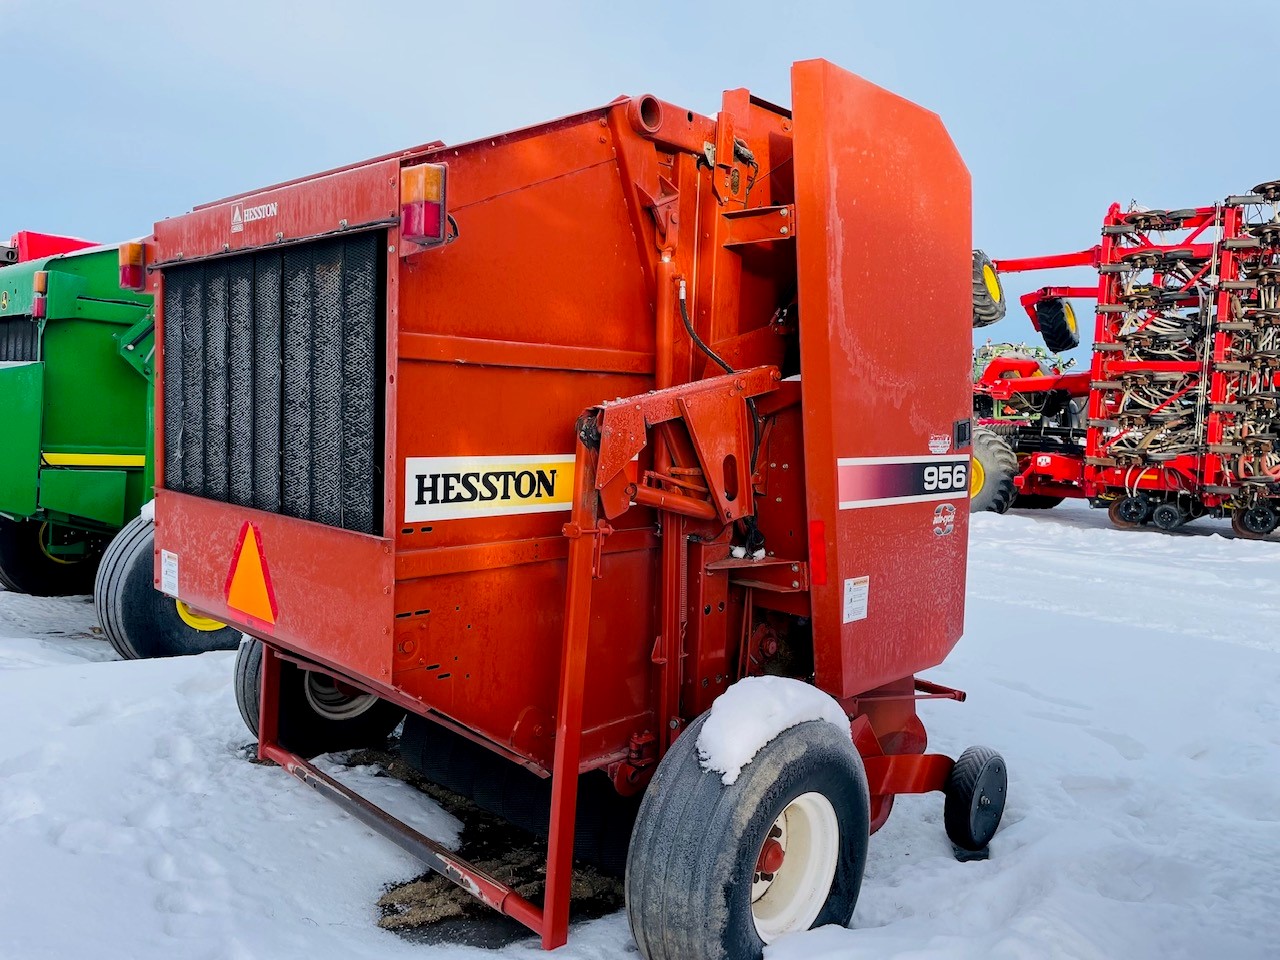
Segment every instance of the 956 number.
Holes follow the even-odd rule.
[[[968,485],[968,468],[966,463],[955,463],[953,464],[927,465],[923,471],[923,481],[924,489],[929,492],[942,492],[966,490]]]

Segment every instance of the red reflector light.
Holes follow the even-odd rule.
[[[44,319],[46,316],[46,308],[47,300],[45,296],[41,295],[35,295],[32,300],[31,315],[33,319]]]
[[[402,239],[424,246],[432,246],[444,243],[447,238],[446,176],[447,167],[442,164],[425,163],[403,169],[401,176],[400,202]]]
[[[121,244],[118,251],[119,271],[119,286],[124,289],[140,292],[145,290],[146,284],[145,257],[145,245],[141,242],[134,241]]]

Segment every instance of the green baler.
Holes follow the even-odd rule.
[[[19,233],[11,245],[0,245],[0,476],[0,584],[12,591],[40,595],[87,593],[95,589],[95,576],[102,567],[95,592],[104,631],[124,656],[150,656],[235,646],[233,632],[151,591],[151,522],[139,513],[152,494],[154,324],[150,296],[120,287],[118,247],[88,247],[81,241]],[[144,592],[138,588],[136,570],[145,574]]]

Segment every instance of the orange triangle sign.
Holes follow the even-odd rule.
[[[252,625],[274,625],[278,612],[276,601],[266,560],[262,552],[259,532],[253,524],[246,522],[243,526],[233,556],[225,588],[228,607],[244,615]]]

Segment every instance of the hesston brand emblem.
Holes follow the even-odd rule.
[[[275,625],[278,609],[267,562],[262,550],[260,533],[254,524],[244,522],[233,554],[225,586],[226,601],[229,608],[245,617],[250,625],[266,629]]]
[[[233,208],[230,229],[232,233],[243,232],[245,223],[277,216],[278,212],[278,202],[273,202],[262,204],[247,208],[238,202]]]
[[[407,458],[405,472],[405,522],[417,522],[569,510],[571,505],[575,461],[573,455],[526,455],[514,456]]]

